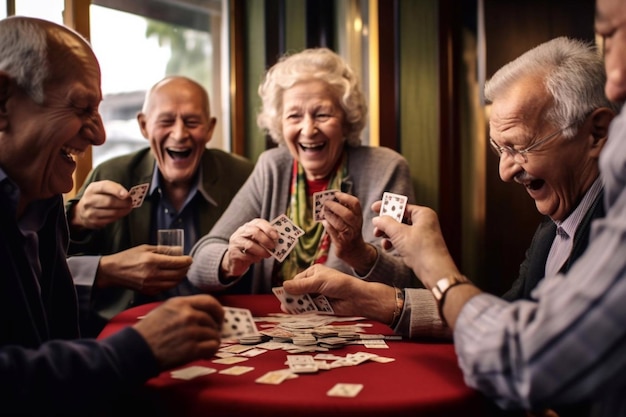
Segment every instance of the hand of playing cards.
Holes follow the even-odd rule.
[[[272,256],[280,262],[282,262],[294,248],[297,241],[300,236],[304,235],[304,231],[293,223],[289,217],[284,214],[281,214],[269,223],[278,231],[279,237],[278,241],[274,249],[267,249]]]
[[[293,223],[291,219],[285,214],[281,214],[269,223],[279,232],[279,239],[274,249],[267,249],[270,254],[281,263],[294,248],[299,238],[306,232]],[[381,207],[379,215],[388,215],[401,223],[403,219],[405,209],[409,198],[403,195],[386,192],[383,194]],[[314,193],[313,198],[314,220],[321,221],[325,219],[323,210],[324,204],[327,200],[337,201],[335,194],[340,190],[334,190],[330,189]]]
[[[309,312],[335,314],[327,298],[321,294],[313,296],[307,294],[293,295],[286,292],[283,287],[274,287],[272,290],[276,296],[281,302],[287,312],[293,314],[301,314]]]

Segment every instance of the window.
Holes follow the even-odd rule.
[[[16,15],[36,17],[63,24],[63,11],[66,7],[74,9],[77,20],[89,15],[90,41],[101,64],[102,74],[103,101],[100,108],[107,133],[107,140],[104,145],[94,148],[92,154],[93,166],[108,158],[146,146],[148,142],[141,136],[136,120],[136,114],[141,108],[146,90],[164,76],[176,74],[190,77],[203,84],[209,93],[212,115],[217,118],[217,125],[212,138],[208,146],[230,151],[230,100],[228,88],[221,88],[230,84],[229,75],[228,37],[223,35],[228,29],[226,0],[92,0],[87,12],[83,3],[77,0],[0,0],[1,12],[7,14],[14,4]],[[75,192],[92,166],[92,161],[86,158],[79,161],[75,181]],[[84,28],[87,22],[79,22]]]
[[[183,1],[159,4],[158,0],[148,2],[127,0],[123,2],[95,0],[90,8],[90,22],[91,42],[95,52],[101,63],[102,75],[103,102],[100,109],[107,133],[106,144],[93,148],[93,166],[114,156],[148,146],[148,142],[141,136],[136,120],[136,114],[140,111],[147,89],[166,75],[185,75],[204,85],[210,95],[212,114],[218,119],[218,125],[209,146],[229,149],[228,134],[223,127],[228,126],[223,119],[220,83],[221,74],[220,59],[221,1],[204,2],[207,6],[195,6]]]

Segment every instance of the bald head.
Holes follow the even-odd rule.
[[[197,82],[189,78],[182,76],[168,76],[155,84],[147,91],[142,110],[142,113],[147,114],[153,111],[156,105],[156,97],[161,94],[170,94],[175,91],[189,91],[200,98],[202,105],[202,110],[208,121],[211,116],[209,99],[208,94],[205,88]]]

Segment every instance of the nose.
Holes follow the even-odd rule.
[[[181,118],[177,118],[172,128],[170,135],[173,139],[179,141],[185,139],[188,135],[188,131],[186,126],[184,122]]]
[[[521,165],[517,164],[512,156],[505,152],[504,152],[499,160],[499,174],[501,179],[505,182],[509,182],[513,181],[516,175],[522,170]]]
[[[97,146],[102,145],[105,141],[106,135],[103,123],[102,118],[99,112],[95,112],[97,113],[92,114],[84,124],[81,131],[82,135],[93,145]]]
[[[306,115],[302,120],[302,126],[301,131],[302,135],[303,135],[307,137],[311,137],[315,135],[317,131],[317,128],[315,119],[309,115]]]

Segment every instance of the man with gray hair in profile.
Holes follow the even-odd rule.
[[[2,415],[101,415],[111,411],[112,406],[161,372],[195,360],[211,357],[219,346],[223,309],[216,299],[208,295],[197,295],[170,299],[138,323],[102,340],[80,339],[76,294],[66,260],[68,233],[62,194],[72,189],[76,160],[89,146],[102,144],[106,138],[98,107],[102,99],[99,63],[88,43],[74,31],[51,22],[33,18],[11,17],[0,21],[0,231],[0,262],[2,269],[0,284],[0,377],[3,395]]]
[[[559,37],[540,45],[500,69],[486,85],[486,96],[491,101],[490,126],[491,145],[500,157],[500,175],[505,180],[513,180],[524,186],[540,212],[556,220],[553,230],[559,227],[572,239],[572,228],[585,213],[577,207],[590,207],[603,185],[607,216],[590,222],[589,243],[585,252],[571,266],[566,259],[569,253],[566,236],[544,265],[546,276],[524,299],[511,302],[483,292],[459,271],[447,249],[435,212],[429,208],[408,204],[402,224],[382,216],[372,219],[377,234],[385,237],[384,247],[396,250],[429,290],[405,289],[401,298],[391,287],[354,280],[321,267],[311,268],[284,285],[286,291],[297,294],[305,292],[321,293],[327,296],[338,314],[359,314],[385,322],[396,316],[395,331],[413,336],[424,335],[423,307],[430,303],[432,311],[437,311],[441,323],[453,332],[455,347],[467,383],[485,393],[504,409],[531,410],[537,415],[589,415],[589,410],[578,402],[585,401],[589,405],[601,398],[609,411],[602,414],[608,416],[624,415],[623,392],[626,350],[626,311],[623,307],[626,296],[624,242],[625,218],[624,172],[625,139],[616,136],[615,124],[623,115],[613,118],[619,106],[608,100],[622,97],[604,94],[602,85],[612,86],[609,59],[605,70],[594,46]],[[548,234],[543,245],[548,251],[554,236]],[[622,16],[626,19],[626,7],[622,7]],[[371,208],[381,208],[379,201]],[[626,20],[620,26],[626,31]]]

